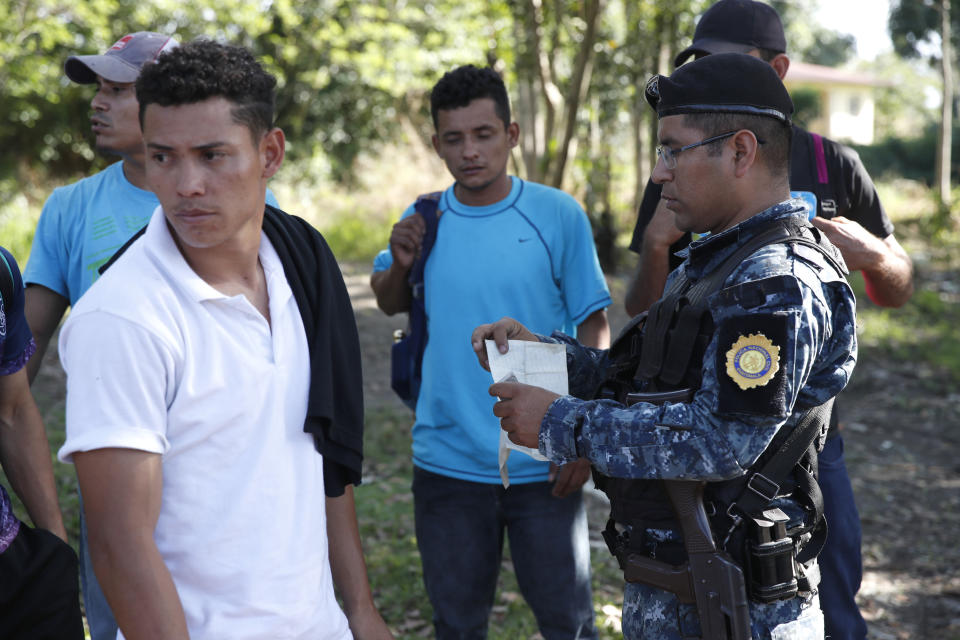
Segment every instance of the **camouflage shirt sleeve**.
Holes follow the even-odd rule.
[[[566,348],[566,357],[569,387],[569,394],[577,398],[588,399],[592,398],[604,380],[608,363],[608,350],[602,350],[582,345],[570,336],[556,330],[550,337],[537,335],[541,342],[560,344],[564,344]]]
[[[558,465],[586,456],[601,473],[616,477],[650,479],[698,479],[717,481],[744,474],[783,425],[797,423],[803,409],[812,408],[831,398],[844,387],[854,366],[856,347],[853,295],[844,279],[829,268],[816,250],[801,252],[788,245],[769,245],[746,260],[729,279],[727,288],[711,296],[708,303],[717,328],[704,356],[701,386],[690,403],[638,404],[628,407],[610,400],[587,400],[570,396],[559,397],[550,407],[540,426],[540,451]],[[763,385],[742,389],[727,369],[727,356],[741,336],[762,334],[771,348],[778,349],[776,373]],[[579,376],[593,377],[604,360],[567,346],[571,390],[581,388]]]

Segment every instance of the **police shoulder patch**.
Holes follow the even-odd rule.
[[[790,368],[792,359],[788,342],[788,314],[782,312],[764,313],[757,312],[738,315],[724,319],[716,333],[717,345],[715,367],[718,390],[718,411],[725,412],[782,416],[787,414],[787,389],[786,370]]]
[[[761,333],[747,335],[741,335],[726,353],[726,374],[743,390],[763,386],[769,383],[779,369],[779,359],[780,347],[773,344],[770,339]]]

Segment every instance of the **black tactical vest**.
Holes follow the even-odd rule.
[[[628,395],[642,384],[645,390],[681,396],[686,389],[689,400],[700,386],[704,355],[715,329],[707,304],[710,295],[720,290],[728,277],[743,260],[764,246],[776,243],[796,243],[812,247],[821,252],[840,274],[846,275],[847,271],[838,251],[823,238],[820,232],[806,221],[781,219],[766,223],[752,239],[732,253],[721,265],[698,281],[679,276],[650,311],[632,319],[610,348],[611,368],[596,397],[614,399],[625,404],[632,404]],[[678,529],[676,518],[661,481],[612,478],[593,471],[595,484],[611,499],[610,533],[613,523],[630,529],[629,552],[648,554],[652,548],[643,538],[644,529]],[[704,498],[718,548],[725,548],[724,532],[729,532],[732,522],[726,511],[743,491],[750,473],[743,477],[707,485]],[[788,495],[799,487],[801,492],[820,492],[812,478],[786,478],[777,495]],[[657,556],[677,565],[686,558],[682,545],[666,546],[659,544]],[[779,446],[789,435],[782,430],[752,468],[761,469],[777,453]],[[808,500],[816,513],[811,526],[795,533],[802,536],[822,521],[822,499],[815,495]],[[816,450],[812,446],[802,462],[810,476],[816,474]],[[739,561],[742,556],[734,543],[727,550]],[[643,399],[650,402],[646,392]]]

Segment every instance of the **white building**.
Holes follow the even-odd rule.
[[[846,71],[792,60],[784,82],[791,92],[800,89],[812,89],[819,93],[821,110],[818,118],[810,123],[809,129],[833,139],[861,144],[872,144],[874,137],[874,100],[873,89],[885,83],[868,74],[854,71]]]

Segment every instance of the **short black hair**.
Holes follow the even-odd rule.
[[[758,47],[756,50],[759,58],[769,63],[778,55],[779,55],[785,52],[781,51],[777,51],[777,50]]]
[[[683,115],[685,126],[699,130],[706,138],[731,131],[750,130],[761,143],[758,152],[758,158],[774,176],[788,176],[792,141],[792,127],[788,124],[767,116],[736,113],[711,113],[689,113]],[[706,145],[708,155],[720,155],[721,140]]]
[[[436,130],[439,111],[467,107],[474,99],[489,98],[494,101],[497,116],[504,122],[505,128],[509,127],[511,120],[509,100],[505,85],[500,75],[490,67],[480,68],[473,65],[464,65],[446,73],[434,86],[430,94],[432,120]]]
[[[139,104],[139,118],[142,129],[146,107],[151,104],[174,106],[197,103],[211,98],[222,97],[235,104],[231,114],[236,122],[248,127],[255,142],[274,126],[275,96],[276,78],[265,70],[248,50],[242,47],[223,44],[205,39],[197,39],[169,51],[158,57],[157,62],[145,66],[136,82],[136,93]]]

